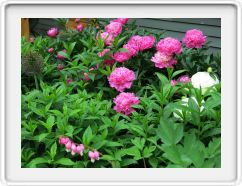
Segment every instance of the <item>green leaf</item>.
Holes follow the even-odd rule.
[[[56,141],[51,147],[50,151],[50,155],[53,160],[56,155],[57,147]]]
[[[151,146],[149,147],[145,147],[143,151],[143,154],[144,158],[147,158],[153,155],[152,152],[157,148],[155,146]]]
[[[169,81],[166,76],[160,73],[156,73],[158,72],[154,73],[156,74],[164,87],[165,84],[169,84]]]
[[[130,149],[125,149],[124,152],[128,155],[130,155],[134,157],[134,160],[138,160],[142,158],[141,155],[141,154],[138,148],[134,146],[135,147],[128,148]]]
[[[134,139],[130,141],[139,149],[142,150],[145,144],[145,139],[143,138],[139,138],[137,137]]]
[[[172,75],[171,77],[172,79],[178,75],[182,73],[188,71],[186,70],[177,70],[179,71],[175,71]]]
[[[182,162],[180,153],[176,145],[168,146],[170,145],[162,145],[162,149],[163,149],[165,153],[164,152],[163,157],[167,158],[167,159],[176,164],[181,165],[182,165]]]
[[[36,165],[46,163],[48,163],[48,159],[45,157],[40,157],[36,158],[32,160],[31,161],[29,164],[28,163],[26,167],[32,168],[36,168]]]
[[[54,126],[55,118],[54,116],[50,116],[50,118],[49,116],[46,123],[47,125],[46,126],[48,130],[48,132],[51,132],[52,127]]]
[[[58,160],[53,163],[60,165],[71,166],[75,164],[75,162],[74,162],[68,158],[62,158]]]
[[[159,136],[163,143],[167,144],[168,145],[172,145],[176,144],[182,139],[183,135],[183,125],[181,124],[176,124],[171,121],[172,120],[165,119],[161,117],[160,122],[160,124],[157,131],[157,135]]]
[[[85,130],[85,131],[83,135],[82,140],[85,146],[86,144],[88,146],[90,143],[93,137],[92,130],[90,126]]]

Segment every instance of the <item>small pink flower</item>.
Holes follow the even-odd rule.
[[[66,81],[67,84],[70,84],[74,81],[70,78],[68,78]]]
[[[59,139],[59,144],[64,145],[71,140],[67,137],[65,137],[61,136]]]
[[[174,59],[173,58],[171,55],[167,55],[164,53],[158,51],[151,59],[152,62],[154,62],[156,67],[161,68],[172,68],[174,64],[176,64],[177,61]]]
[[[108,79],[110,86],[110,87],[114,88],[119,91],[122,92],[127,88],[131,88],[132,84],[132,83],[135,79],[135,73],[131,70],[128,69],[124,67],[118,67],[120,68],[115,68],[115,69],[110,75],[108,78]]]
[[[136,45],[127,44],[123,46],[123,48],[127,49],[131,57],[132,56],[136,56],[137,55],[139,51],[139,47]]]
[[[183,75],[179,77],[178,81],[182,83],[188,83],[192,80],[188,77],[190,76],[184,75]]]
[[[157,43],[156,48],[159,52],[161,52],[167,55],[180,54],[182,51],[182,47],[181,42],[177,39],[170,37],[166,37],[168,38],[165,38],[161,40]]]
[[[104,44],[109,46],[110,44],[111,46],[114,40],[114,36],[113,35],[108,33],[109,32],[104,32],[102,33],[100,34],[99,32],[96,37],[96,41],[97,39],[98,41],[99,33],[101,38],[104,42]]]
[[[122,24],[118,22],[111,22],[110,24],[105,27],[105,31],[112,35],[116,36],[120,34],[122,31]]]
[[[99,157],[100,155],[98,151],[94,150],[93,152],[91,151],[89,151],[88,155],[91,160],[92,164],[93,163],[97,160],[99,160]]]
[[[29,42],[32,42],[30,43],[34,42],[35,37],[34,39],[34,37],[31,37],[29,38]]]
[[[77,146],[76,149],[76,153],[81,154],[79,155],[83,156],[83,153],[85,148],[83,144],[81,144]]]
[[[47,31],[48,36],[53,38],[57,36],[58,32],[58,29],[56,28],[51,28],[51,29]]]
[[[177,82],[176,80],[171,80],[170,84],[172,85],[170,86],[174,86],[178,83]]]
[[[60,60],[61,60],[65,59],[64,55],[63,57],[58,51],[58,53],[56,57]],[[66,52],[65,48],[62,52],[66,53]]]
[[[101,52],[98,52],[98,56],[101,57],[103,57],[106,53],[110,52],[110,49],[105,49]]]
[[[76,18],[75,21],[77,23],[81,22],[80,21],[80,18]]]
[[[58,70],[60,71],[64,69],[64,65],[62,64],[58,64],[57,67]]]
[[[75,144],[76,143],[72,143],[71,148],[71,154],[74,155],[75,155],[77,148]]]
[[[48,51],[48,53],[52,53],[54,50],[54,48],[49,48]]]
[[[123,63],[131,58],[131,56],[129,52],[125,52],[121,51],[122,52],[118,52],[114,53],[113,58],[114,60],[120,63]]]
[[[111,21],[113,22],[117,22],[122,24],[126,24],[127,23],[129,19],[127,18],[118,18],[116,19]]]
[[[137,97],[136,98],[134,93],[128,93],[122,92],[115,98],[114,99],[114,104],[115,102],[114,110],[115,110],[120,113],[122,113],[126,115],[130,115],[131,113],[135,111],[132,107],[132,105],[139,104],[140,102],[138,98]]]
[[[65,145],[67,153],[68,151],[69,153],[72,147],[72,142],[69,140]]]
[[[187,48],[200,48],[205,44],[206,40],[206,36],[204,36],[202,31],[197,29],[191,29],[193,30],[188,30],[186,33],[184,39],[183,37],[183,42],[185,43]]]
[[[139,42],[139,50],[141,51],[152,48],[155,42],[155,37],[153,36],[143,36]]]
[[[76,30],[79,32],[81,32],[83,30],[84,26],[81,24],[79,24],[76,26]]]

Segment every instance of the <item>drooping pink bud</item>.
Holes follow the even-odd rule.
[[[88,155],[91,160],[92,164],[93,163],[97,160],[99,160],[99,157],[100,155],[98,151],[94,150],[93,152],[91,151],[89,151]]]
[[[74,81],[70,78],[68,78],[66,81],[67,84],[70,84]]]
[[[83,153],[85,148],[83,144],[79,144],[81,145],[78,145],[76,149],[76,153],[81,154],[79,155],[83,156]]]
[[[61,60],[65,59],[64,55],[63,57],[58,51],[58,53],[56,57],[60,60]],[[64,48],[64,50],[61,51],[65,53],[67,52]]]
[[[53,38],[57,36],[58,32],[58,29],[53,27],[52,29],[51,27],[51,29],[47,31],[48,36]]]
[[[65,145],[67,153],[68,152],[70,152],[72,146],[72,142],[70,141],[68,141]]]
[[[29,40],[29,42],[33,43],[31,42],[33,42],[35,38],[34,37],[30,37]]]
[[[79,24],[76,26],[76,30],[79,32],[81,32],[83,30],[84,26],[81,24]]]
[[[69,141],[71,140],[67,137],[65,137],[61,136],[59,139],[59,144],[65,145],[68,141]]]
[[[62,64],[58,64],[57,69],[60,71],[64,69],[64,65]]]
[[[71,154],[74,155],[75,155],[77,148],[75,144],[76,143],[72,143],[71,150]]]
[[[52,53],[54,50],[54,48],[49,48],[48,51],[48,53]]]

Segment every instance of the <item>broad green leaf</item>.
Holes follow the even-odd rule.
[[[53,160],[56,155],[57,147],[56,141],[51,147],[50,151],[50,155]]]
[[[62,158],[58,160],[53,163],[60,165],[71,166],[75,164],[75,162],[74,162],[68,158]]]
[[[92,130],[90,126],[85,130],[85,131],[82,138],[84,145],[89,145],[93,137]]]

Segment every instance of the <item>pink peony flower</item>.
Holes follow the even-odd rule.
[[[99,160],[99,157],[100,155],[98,151],[94,150],[93,152],[91,151],[89,151],[88,155],[91,160],[92,164],[93,163],[97,160]]]
[[[108,33],[109,32],[105,32],[101,33],[101,34],[99,32],[96,37],[96,40],[98,40],[99,34],[100,34],[101,39],[103,40],[105,45],[111,45],[114,40],[114,36],[113,35]]]
[[[167,55],[180,54],[182,51],[182,47],[181,42],[177,39],[170,37],[166,37],[168,38],[165,38],[159,41],[156,46],[157,50],[161,52],[166,54]]]
[[[56,57],[60,60],[62,60],[66,58],[63,56],[58,52]],[[66,53],[67,51],[64,49],[62,52]]]
[[[132,46],[137,46],[139,48],[141,40],[142,40],[142,37],[138,35],[134,35],[136,36],[133,36],[129,39],[128,44]]]
[[[67,153],[68,151],[69,153],[72,147],[72,142],[69,140],[65,145]]]
[[[114,53],[113,58],[114,60],[118,62],[123,63],[131,58],[131,56],[129,52],[125,52],[121,51],[122,52],[118,52]]]
[[[105,31],[112,35],[116,36],[120,34],[122,31],[122,24],[118,22],[111,22],[110,24],[105,27]]]
[[[189,76],[185,75],[183,75],[179,77],[178,81],[182,83],[187,83],[191,82],[191,78],[190,80]]]
[[[81,22],[80,21],[80,18],[76,18],[75,21],[77,23]]]
[[[48,51],[48,53],[52,53],[54,50],[54,48],[49,48]]]
[[[113,22],[117,22],[122,24],[126,24],[127,23],[129,19],[127,18],[118,18],[116,19],[111,21]]]
[[[128,93],[122,92],[115,98],[114,99],[114,104],[115,102],[114,110],[115,110],[120,113],[122,113],[126,115],[130,115],[131,113],[135,111],[132,107],[132,105],[139,104],[140,102],[138,98],[137,97],[136,98],[134,93]]]
[[[48,36],[53,38],[57,36],[58,32],[58,29],[56,28],[51,28],[51,29],[47,31],[47,34]]]
[[[58,64],[57,67],[58,70],[60,71],[64,69],[64,65],[62,64]]]
[[[174,86],[178,83],[177,82],[176,80],[171,80],[170,84],[172,85],[170,86]]]
[[[127,49],[129,53],[130,57],[131,55],[132,57],[137,55],[139,51],[139,47],[136,45],[127,44],[123,46],[123,48]]]
[[[98,52],[98,56],[101,57],[103,57],[106,53],[110,52],[110,49],[105,49],[101,52]]]
[[[83,156],[83,153],[85,148],[83,144],[81,144],[77,146],[76,149],[76,153],[81,154],[79,155]]]
[[[66,81],[67,84],[70,84],[74,81],[70,78],[68,78]]]
[[[200,48],[205,44],[206,40],[206,36],[204,36],[202,31],[197,29],[191,29],[193,30],[188,30],[186,33],[184,39],[183,37],[183,42],[185,43],[187,48]]]
[[[79,24],[76,26],[76,30],[79,32],[81,32],[83,30],[84,26],[81,24]]]
[[[115,68],[115,69],[110,75],[108,78],[108,79],[110,86],[110,87],[114,88],[120,92],[124,91],[127,88],[131,88],[132,84],[132,80],[133,82],[136,78],[135,77],[135,73],[131,70],[128,69],[124,67],[118,67],[120,68]]]
[[[154,62],[156,67],[161,68],[172,68],[174,64],[176,64],[177,61],[174,59],[173,58],[171,55],[167,55],[164,53],[158,51],[151,59],[152,62]]]
[[[67,137],[65,137],[61,136],[59,139],[59,144],[64,145],[71,140]]]
[[[139,42],[139,50],[141,51],[152,48],[154,44],[155,40],[155,37],[153,36],[143,36]]]

